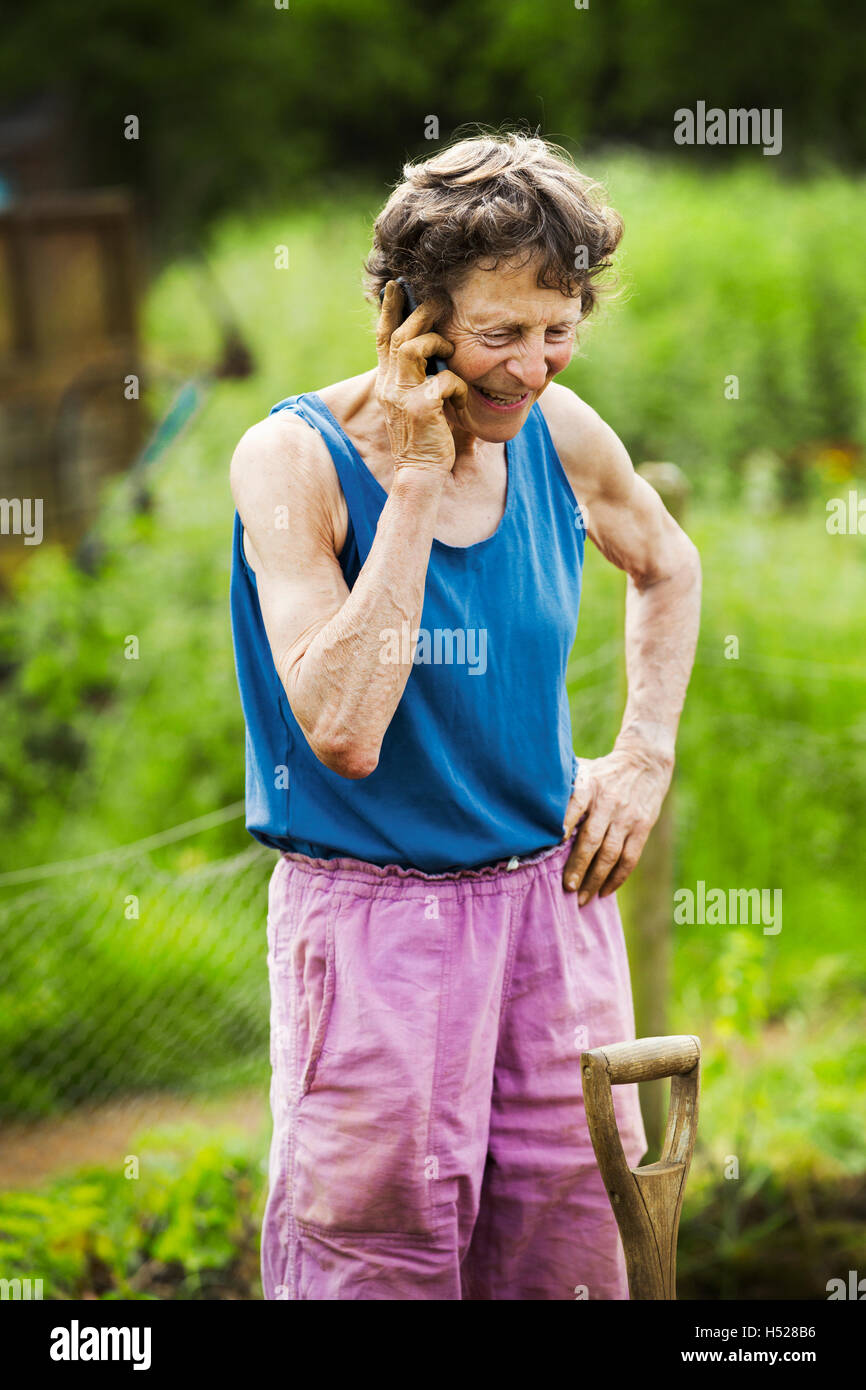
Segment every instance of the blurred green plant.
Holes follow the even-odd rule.
[[[149,1149],[147,1136],[140,1157],[140,1177],[96,1167],[58,1180],[41,1190],[0,1194],[0,1265],[6,1278],[42,1278],[44,1299],[217,1299],[262,1297],[257,1260],[264,1180],[260,1165],[250,1154],[249,1140],[220,1135],[192,1152],[182,1136],[166,1133]]]
[[[52,1300],[91,1298],[133,1300],[260,1299],[259,1236],[266,1193],[264,1135],[207,1134],[192,1124],[184,1129],[139,1136],[134,1143],[140,1162],[139,1179],[100,1166],[55,1180],[39,1190],[0,1194],[0,1266],[6,1279],[42,1279],[42,1297]],[[725,1178],[704,1152],[698,1152],[687,1189],[678,1247],[678,1294],[681,1299],[825,1298],[827,1280],[842,1275],[856,1262],[866,1231],[866,1185],[858,1178],[808,1178],[776,1169],[766,1162],[743,1164],[737,1176]]]
[[[672,6],[661,0],[614,0],[593,6],[539,5],[533,0],[441,0],[434,15],[407,0],[297,0],[284,8],[243,0],[191,11],[164,0],[143,0],[120,10],[108,0],[93,0],[87,27],[62,0],[42,0],[37,10],[21,6],[9,19],[0,64],[0,87],[9,103],[51,90],[67,97],[63,132],[91,182],[133,184],[162,248],[200,240],[203,227],[228,208],[278,202],[291,193],[395,178],[405,157],[427,155],[466,121],[515,122],[582,146],[601,140],[633,141],[657,150],[673,151],[674,112],[699,94],[725,108],[781,108],[784,113],[784,149],[772,162],[800,169],[816,158],[835,157],[854,165],[866,155],[866,116],[858,99],[862,29],[848,0],[792,0],[782,9],[771,0],[750,0],[745,7]],[[738,158],[767,167],[758,147],[678,148],[681,164],[711,170]],[[828,217],[812,252],[825,267],[840,245],[839,230]],[[733,248],[735,280],[756,248],[751,241]],[[142,138],[123,139],[123,113],[138,114]]]
[[[5,942],[0,973],[0,1052],[4,1060],[0,1115],[39,1114],[136,1090],[223,1090],[260,1076],[267,1065],[269,1012],[263,917],[271,855],[253,848],[234,858],[173,873],[157,870],[145,855],[63,876],[37,890],[0,903],[0,934]]]

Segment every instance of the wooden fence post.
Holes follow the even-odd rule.
[[[620,892],[623,899],[623,911],[634,999],[637,1037],[662,1037],[668,1033],[667,1014],[670,988],[671,934],[673,903],[674,819],[674,788],[673,781],[658,820],[650,835],[638,865]],[[667,509],[677,522],[681,523],[690,486],[684,474],[672,463],[652,462],[640,465],[637,470],[658,492]],[[664,1079],[640,1083],[640,1101],[649,1145],[648,1158],[652,1162],[661,1151],[667,1108]]]

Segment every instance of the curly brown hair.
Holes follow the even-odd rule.
[[[397,185],[374,223],[373,247],[364,265],[366,297],[376,301],[387,280],[403,276],[410,280],[419,302],[438,295],[450,302],[450,290],[456,287],[463,273],[481,261],[512,261],[521,256],[542,258],[537,283],[572,297],[582,295],[582,319],[592,311],[599,293],[598,277],[609,268],[624,229],[619,214],[607,205],[604,187],[579,172],[567,151],[541,137],[513,131],[480,134],[460,139],[430,158],[403,165],[403,181]]]

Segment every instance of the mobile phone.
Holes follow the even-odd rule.
[[[401,276],[397,278],[396,283],[400,286],[403,293],[404,305],[400,323],[404,322],[409,315],[417,308],[417,302],[410,283],[406,278]],[[434,356],[426,359],[426,376],[433,376],[442,371],[447,369],[447,364],[444,359]],[[380,304],[384,299],[384,286],[379,296]]]

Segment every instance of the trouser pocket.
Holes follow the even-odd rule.
[[[311,1089],[327,1034],[334,997],[334,946],[341,899],[305,892],[304,885],[290,879],[285,892],[268,914],[268,958],[271,999],[271,1059],[276,1090],[282,1109],[297,1100]]]
[[[324,946],[303,978],[299,1036],[308,1048],[295,1115],[293,1192],[295,1220],[320,1229],[353,1233],[431,1235],[434,1229],[434,1191],[439,1165],[433,1146],[445,972],[448,950],[448,921],[424,917],[425,901],[359,896],[343,890],[339,912],[331,911],[330,956],[327,922],[319,933]]]

